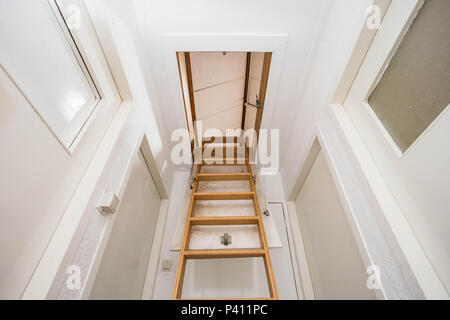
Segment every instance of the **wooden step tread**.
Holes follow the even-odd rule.
[[[194,217],[190,218],[191,225],[249,225],[258,224],[260,218],[256,216],[215,216],[213,217]]]
[[[276,298],[266,297],[268,298],[224,298],[206,299],[189,299],[191,298],[175,299],[178,300],[192,300],[197,301],[216,300],[220,301],[225,300],[279,300]]]
[[[263,249],[241,249],[231,250],[225,249],[223,250],[189,250],[182,253],[186,259],[209,259],[232,258],[237,258],[258,257],[264,257],[267,252]]]
[[[255,193],[253,192],[196,192],[195,191],[194,196],[196,200],[239,200],[254,199]]]
[[[217,142],[224,143],[237,143],[241,141],[245,141],[246,137],[238,136],[223,136],[221,137],[203,137],[202,144],[217,143]]]
[[[250,173],[246,172],[244,173],[201,173],[197,174],[197,181],[226,181],[243,180],[247,180],[251,178]]]
[[[247,163],[248,162],[248,158],[205,158],[207,159],[202,159],[202,165],[208,166],[217,165],[243,165]]]

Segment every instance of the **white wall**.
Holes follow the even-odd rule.
[[[308,152],[308,148],[316,127],[317,122],[326,107],[331,101],[338,84],[341,75],[345,68],[365,19],[367,6],[371,4],[372,0],[350,0],[350,1],[341,2],[333,7],[333,14],[328,21],[326,33],[319,38],[321,44],[315,53],[314,59],[309,68],[309,72],[302,90],[303,94],[299,96],[294,104],[293,113],[278,115],[280,121],[286,121],[290,118],[294,118],[294,124],[289,132],[289,139],[285,141],[288,146],[295,144],[297,148],[290,148],[285,151],[281,150],[281,172],[286,192],[290,192],[295,183],[296,176],[292,174],[297,171],[299,165]]]
[[[375,293],[367,288],[366,283],[367,278],[366,269],[341,202],[332,177],[327,166],[323,153],[320,151],[295,201],[296,208],[300,225],[315,297],[317,299],[376,299]]]

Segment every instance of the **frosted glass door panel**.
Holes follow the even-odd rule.
[[[369,104],[401,150],[406,151],[426,129],[441,113],[450,104],[450,38],[449,34],[450,28],[450,0],[429,0],[425,3],[391,61],[376,88],[369,98]]]
[[[422,267],[418,269],[424,277],[422,282],[435,297],[442,297],[450,288],[450,239],[448,229],[450,223],[448,190],[450,190],[450,145],[448,141],[450,129],[449,95],[450,67],[449,53],[450,45],[448,34],[450,17],[450,2],[446,0],[392,0],[387,11],[345,100],[344,107],[387,185],[386,192],[391,192],[408,222],[403,228],[411,228],[427,257],[419,262],[426,266],[430,263],[437,274],[430,270],[425,273]]]
[[[65,147],[69,147],[73,142],[95,107],[99,95],[86,68],[83,63],[75,46],[65,26],[59,25],[63,22],[60,15],[53,10],[50,2],[42,0],[31,1],[25,0],[0,0],[0,43],[2,44],[0,52],[0,63],[5,70],[23,93],[43,120]]]

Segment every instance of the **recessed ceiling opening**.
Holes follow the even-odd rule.
[[[191,141],[191,146],[193,150],[196,129],[201,130],[202,137],[215,136],[219,134],[211,134],[211,129],[215,129],[222,136],[229,136],[232,129],[234,136],[239,135],[238,130],[254,129],[258,132],[261,122],[264,106],[271,56],[271,52],[239,52],[221,51],[219,52],[178,52],[177,56],[186,115],[187,126]],[[196,121],[202,123],[197,129],[194,125]]]

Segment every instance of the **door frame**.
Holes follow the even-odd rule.
[[[398,265],[401,277],[405,280],[398,279],[399,283],[404,280],[408,287],[402,290],[408,290],[414,299],[448,299],[448,294],[411,228],[403,213],[372,158],[369,151],[352,122],[343,104],[356,77],[374,38],[378,30],[370,30],[363,25],[360,34],[337,87],[330,106],[326,108],[323,120],[319,122],[318,129],[324,133],[332,127],[339,138],[337,142],[341,144],[350,164],[358,176],[369,210],[374,214],[389,246],[394,263]],[[373,4],[382,8],[381,17],[386,13],[392,0],[374,0]],[[381,251],[376,248],[372,252],[372,258],[383,255]],[[357,206],[359,201],[355,198],[351,206]],[[394,284],[386,281],[387,289]],[[366,246],[373,245],[366,242]],[[392,297],[388,293],[388,298]]]

